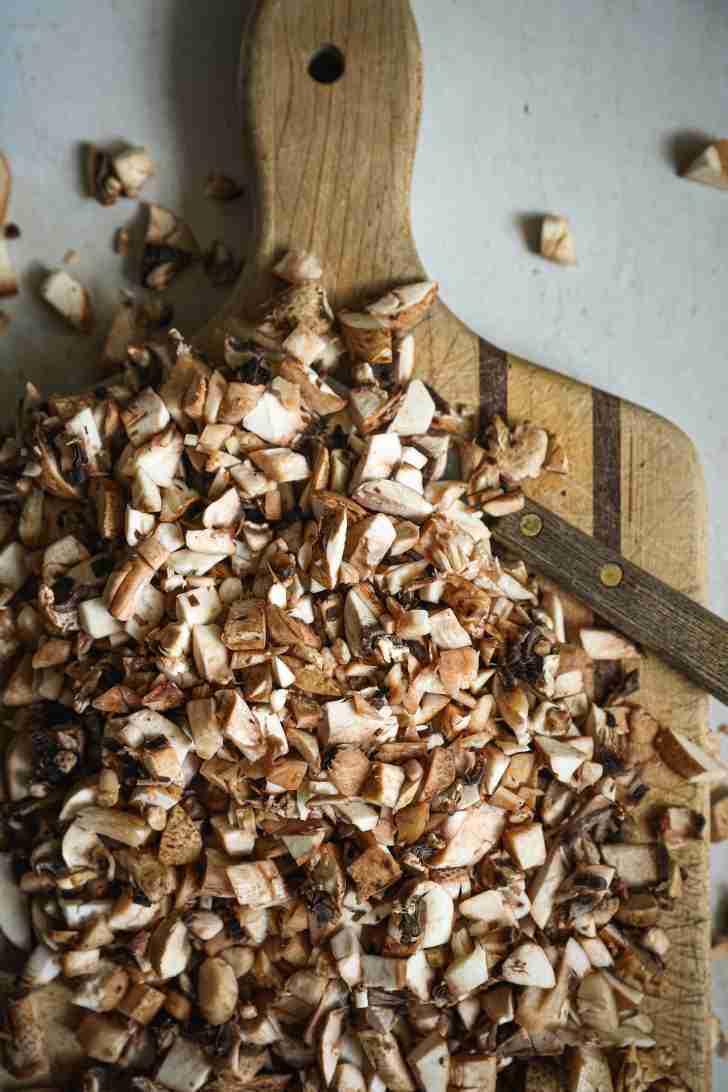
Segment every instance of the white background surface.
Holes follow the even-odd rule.
[[[426,268],[439,279],[445,300],[468,324],[498,345],[668,415],[693,438],[703,458],[711,516],[711,607],[728,617],[728,423],[728,276],[728,195],[676,178],[676,168],[709,138],[728,135],[728,0],[413,0],[425,54],[425,106],[413,190],[414,233]],[[134,219],[134,205],[124,201],[108,211],[82,196],[78,143],[126,138],[150,146],[161,169],[146,193],[188,217],[203,244],[217,236],[244,246],[247,232],[245,203],[221,207],[201,196],[210,169],[242,174],[234,91],[239,39],[247,0],[4,0],[0,17],[0,144],[11,158],[16,180],[10,215],[24,233],[10,248],[22,275],[23,295],[2,306],[12,317],[11,331],[0,342],[0,408],[11,406],[21,373],[41,382],[47,363],[63,361],[69,385],[96,375],[100,336],[85,342],[65,329],[33,296],[42,270],[59,264],[67,248],[78,249],[81,261],[70,269],[91,288],[103,331],[122,286],[132,286],[110,244],[115,227]],[[580,264],[572,271],[545,265],[524,247],[521,217],[547,211],[567,213],[572,222]],[[209,315],[222,296],[193,271],[172,292],[181,326],[191,330]],[[726,904],[728,852],[714,851],[713,905]],[[728,963],[716,966],[716,1009],[728,1025]],[[728,1063],[717,1064],[715,1087],[728,1089]],[[715,708],[714,724],[726,714]]]

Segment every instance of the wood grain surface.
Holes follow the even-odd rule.
[[[416,28],[407,0],[264,0],[253,7],[242,63],[243,138],[248,145],[257,211],[255,255],[224,312],[200,334],[200,345],[218,348],[225,330],[243,330],[242,319],[271,294],[270,265],[288,247],[313,249],[322,261],[333,306],[358,304],[395,282],[408,282],[425,276],[412,238],[409,215],[409,193],[421,103],[422,65]],[[706,591],[706,513],[701,472],[691,442],[672,425],[649,412],[504,353],[477,336],[440,303],[416,331],[417,371],[447,399],[477,409],[483,422],[497,411],[512,420],[530,419],[559,434],[572,465],[569,477],[547,475],[529,491],[535,500],[684,593],[702,602]],[[672,941],[665,977],[648,1003],[659,1041],[674,1050],[680,1073],[694,1092],[710,1088],[709,1039],[710,988],[707,844],[701,841],[688,850],[685,896],[665,922]],[[656,717],[699,740],[706,732],[707,696],[654,656],[645,657],[640,698]],[[684,785],[668,771],[650,767],[651,790],[644,805],[646,820],[660,804],[682,802],[704,812],[706,790]],[[313,53],[328,42],[336,45],[345,57],[345,75],[333,84],[317,84],[306,71]],[[488,328],[488,301],[483,299],[482,329]],[[649,838],[647,820],[634,837]]]

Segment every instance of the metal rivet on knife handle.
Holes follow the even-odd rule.
[[[607,587],[616,587],[621,583],[624,574],[622,569],[617,563],[607,563],[600,568],[600,580],[603,585]]]
[[[523,535],[530,538],[538,536],[541,532],[543,528],[543,522],[540,516],[534,513],[527,513],[520,519],[520,529]]]

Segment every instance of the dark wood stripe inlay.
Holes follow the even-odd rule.
[[[615,551],[621,551],[621,439],[620,400],[614,396],[595,389],[592,394],[593,426],[593,537]],[[619,662],[600,661],[594,664],[594,681],[595,699],[600,705],[610,692],[620,686],[622,670]]]
[[[506,419],[507,413],[507,362],[505,353],[481,338],[479,342],[479,434],[482,438],[485,428],[494,415],[499,415]]]
[[[600,542],[619,552],[621,546],[621,451],[620,399],[601,391],[593,390],[593,534]]]

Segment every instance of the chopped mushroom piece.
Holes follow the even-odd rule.
[[[371,1066],[391,1092],[415,1092],[416,1085],[404,1060],[399,1044],[390,1031],[380,1031],[367,1028],[358,1031],[358,1040]]]
[[[609,843],[601,846],[601,854],[606,863],[615,869],[621,881],[629,888],[647,887],[658,884],[664,878],[665,866],[664,852],[660,846],[650,844],[636,845]]]
[[[121,184],[121,188],[124,195],[133,198],[137,196],[141,189],[155,173],[155,166],[147,150],[141,147],[127,147],[112,157],[111,164],[113,172]]]
[[[387,320],[368,314],[349,312],[341,312],[338,317],[344,342],[353,359],[366,361],[371,364],[390,363],[392,359],[392,341],[391,326]]]
[[[173,978],[184,971],[190,959],[192,952],[187,929],[183,921],[175,915],[169,915],[156,927],[149,940],[148,955],[153,968],[161,979]]]
[[[575,265],[576,259],[573,239],[567,218],[559,216],[548,215],[543,218],[541,229],[541,254],[547,259],[562,265]]]
[[[143,186],[155,172],[155,165],[145,148],[127,146],[113,154],[98,148],[92,144],[87,144],[85,157],[86,181],[89,194],[103,205],[113,205],[120,196],[136,197]]]
[[[0,225],[4,225],[6,218],[10,199],[12,183],[12,177],[10,165],[6,156],[0,151]]]
[[[639,657],[639,652],[633,644],[617,633],[610,631],[585,627],[579,631],[579,638],[582,646],[590,658],[597,660],[618,660]]]
[[[5,236],[0,233],[0,298],[4,298],[13,296],[17,294],[19,290],[17,277],[9,255]],[[4,316],[6,321],[9,322],[8,316]]]
[[[728,140],[722,139],[708,146],[691,164],[683,175],[690,180],[721,189],[728,189]]]
[[[401,435],[411,436],[428,432],[431,425],[435,410],[435,404],[426,386],[419,380],[414,380],[408,384],[404,397],[394,418],[389,427],[389,431]]]
[[[174,1092],[198,1092],[207,1080],[212,1068],[211,1062],[198,1044],[180,1036],[174,1039],[173,1043],[157,1072],[157,1079],[164,1087]]]
[[[728,839],[728,794],[711,801],[710,822],[710,837],[712,842],[720,842]]]
[[[286,900],[287,893],[284,881],[274,862],[245,863],[228,867],[226,871],[231,886],[240,905],[252,907],[268,907]]]
[[[201,965],[198,972],[198,1004],[205,1019],[213,1026],[219,1026],[226,1023],[233,1016],[238,1000],[239,989],[237,979],[233,969],[223,958],[208,958]]]
[[[200,257],[200,248],[189,226],[166,208],[150,203],[147,207],[148,215],[142,258],[141,280],[146,287],[159,291],[164,290],[177,275]]]
[[[446,1040],[436,1031],[426,1038],[420,1041],[414,1049],[407,1055],[407,1062],[414,1073],[421,1088],[426,1092],[447,1092],[449,1082],[451,1061]]]
[[[390,479],[380,479],[365,481],[353,494],[353,499],[366,509],[418,523],[422,522],[433,510],[432,504],[410,487]]]
[[[672,729],[663,728],[656,737],[655,744],[662,759],[672,770],[691,783],[704,784],[715,784],[726,780],[728,769],[724,764],[704,750],[682,733]]]
[[[502,969],[502,975],[505,980],[518,985],[538,987],[542,989],[549,989],[554,987],[556,981],[553,968],[542,948],[534,943],[527,942],[518,946],[504,962]]]
[[[421,282],[394,288],[382,298],[367,306],[367,311],[374,316],[384,319],[392,329],[401,334],[415,326],[427,314],[437,297],[438,285],[434,282]]]
[[[356,885],[359,896],[362,901],[366,901],[374,895],[379,893],[395,881],[401,873],[399,866],[387,849],[381,846],[373,846],[358,857],[350,866],[349,871]]]
[[[90,333],[94,326],[94,315],[89,295],[85,288],[64,270],[59,270],[45,277],[41,286],[41,296],[65,321],[79,332],[86,334]]]
[[[131,1028],[128,1022],[112,1013],[101,1013],[92,1012],[85,1015],[75,1033],[78,1040],[89,1057],[102,1062],[112,1064],[118,1063],[131,1035]]]
[[[518,866],[524,871],[544,864],[546,859],[546,850],[542,825],[538,823],[531,823],[511,827],[504,833],[504,844]]]
[[[444,978],[452,997],[461,998],[483,986],[487,981],[489,976],[486,950],[476,943],[470,953],[459,957],[450,964],[445,971]]]
[[[27,897],[18,887],[12,869],[12,859],[10,853],[0,853],[0,931],[7,940],[17,948],[28,951],[31,947],[31,930],[29,908]]]
[[[302,251],[289,251],[273,268],[273,272],[281,279],[291,284],[301,284],[311,281],[319,281],[324,273],[317,257],[310,253]]]

